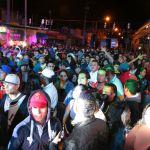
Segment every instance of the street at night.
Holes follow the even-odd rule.
[[[116,0],[107,0],[103,1],[97,0],[26,0],[0,0],[0,150],[87,150],[150,150],[150,10],[150,0],[129,0],[122,1]]]

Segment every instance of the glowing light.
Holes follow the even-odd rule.
[[[119,30],[117,27],[113,30],[116,32]]]
[[[140,46],[137,48],[140,50],[143,48]]]
[[[105,19],[106,22],[109,22],[110,21],[110,17],[108,16],[106,16]]]
[[[119,31],[118,35],[120,36],[121,34]]]
[[[20,44],[24,47],[28,46],[26,45],[28,44],[24,41],[20,42]]]
[[[7,32],[7,28],[3,26],[0,26],[0,33],[4,33]]]
[[[150,27],[147,25],[146,28],[147,29]]]
[[[14,45],[14,41],[12,40],[10,40],[9,43],[10,46],[13,46]]]

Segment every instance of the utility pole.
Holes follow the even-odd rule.
[[[52,16],[52,12],[53,11],[49,10],[49,28],[51,32],[51,28],[52,24],[51,26]]]
[[[24,11],[25,15],[25,29],[24,36],[24,40],[26,43],[27,33],[26,27],[27,25],[27,0],[24,0],[25,8],[25,13]]]
[[[7,0],[7,19],[6,20],[7,24],[10,24],[10,0]]]
[[[12,15],[11,13],[11,19],[13,23],[14,20],[14,12],[13,8],[14,10],[13,5],[13,0],[11,2],[12,7],[11,8],[12,10],[11,11]]]
[[[87,14],[89,10],[90,9],[88,5],[87,4],[84,8],[84,19],[83,32],[83,42],[82,40],[83,44],[82,42],[83,46],[85,46],[86,40],[86,26],[87,18]]]

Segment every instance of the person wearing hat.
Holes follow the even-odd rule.
[[[41,54],[40,56],[39,54],[38,61],[35,65],[33,69],[34,72],[37,73],[40,71],[42,71],[46,66],[45,58],[44,55]]]
[[[11,67],[10,67],[7,65],[2,65],[0,68],[0,81],[3,81],[5,78],[7,74],[11,73]]]
[[[59,120],[55,118],[52,118],[51,114],[50,116],[51,105],[51,101],[49,96],[48,95],[48,94],[41,90],[37,90],[33,92],[28,99],[28,106],[29,116],[17,125],[14,130],[10,142],[8,149],[9,150],[31,149],[36,150],[48,150],[49,148],[49,144],[52,143],[55,138],[59,133],[60,130],[61,132],[61,125]]]
[[[136,76],[135,75],[130,73],[129,68],[130,70],[130,67],[128,63],[122,63],[121,65],[120,63],[119,70],[121,73],[120,77],[119,78],[123,85],[124,85],[126,81],[130,79],[134,79],[137,80]]]
[[[49,95],[51,102],[51,108],[54,109],[55,109],[58,102],[58,95],[56,87],[54,86],[52,78],[55,74],[53,70],[52,70],[48,67],[46,67],[41,73],[41,82],[43,87],[42,87],[45,92]]]
[[[106,65],[105,69],[106,71],[106,75],[108,82],[109,83],[113,83],[117,88],[117,97],[120,98],[118,99],[122,101],[124,99],[124,95],[123,86],[121,82],[118,78],[114,72],[114,67],[111,65]]]
[[[11,73],[11,67],[10,67],[7,65],[2,65],[0,71],[0,101],[5,93],[3,82],[7,74]]]
[[[20,92],[19,91],[20,81],[19,77],[15,74],[8,74],[5,79],[4,82],[4,87],[6,94],[5,94],[0,102],[0,139],[0,147],[4,147],[6,148],[11,136],[13,130],[15,126],[25,118],[28,114],[27,108],[27,104],[26,95],[24,95]]]
[[[120,64],[119,68],[120,74],[119,78],[122,84],[124,85],[127,80],[129,80],[131,75],[129,70],[130,68],[129,64],[127,63],[124,63]],[[133,76],[133,75],[132,74],[132,76]]]

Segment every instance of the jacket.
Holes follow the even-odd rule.
[[[46,121],[44,125],[44,126],[39,125],[33,118],[29,110],[29,116],[16,126],[13,132],[12,138],[11,138],[8,150],[45,150],[49,148],[49,145],[61,129],[61,125],[59,120],[55,118],[51,118],[50,115],[50,100],[48,94],[47,95],[44,91],[42,92],[46,95],[48,104],[48,109]],[[30,99],[34,93],[38,91],[38,90],[32,93],[29,98],[28,103],[30,102]]]
[[[127,98],[126,100],[126,104],[129,108],[131,112],[131,120],[130,125],[132,126],[137,123],[138,119],[139,120],[141,116],[141,107],[140,109],[141,105],[140,107],[141,103],[141,96],[138,92],[136,95],[130,98]]]
[[[0,140],[1,138],[0,143],[0,145],[6,147],[12,135],[13,130],[17,124],[23,120],[28,116],[27,103],[26,97],[22,94],[19,95],[21,96],[18,96],[15,100],[11,101],[11,99],[9,102],[9,97],[6,93],[3,98],[0,102]],[[12,106],[19,105],[21,99],[23,100],[22,103],[21,103],[19,108],[15,115],[13,120],[12,121],[11,125],[10,125],[8,130],[8,113],[11,105]]]
[[[89,119],[81,123],[76,125],[73,130],[69,137],[65,140],[64,144],[63,149],[68,150],[104,150],[108,149],[108,130],[106,125],[105,122],[100,119],[92,118]]]

